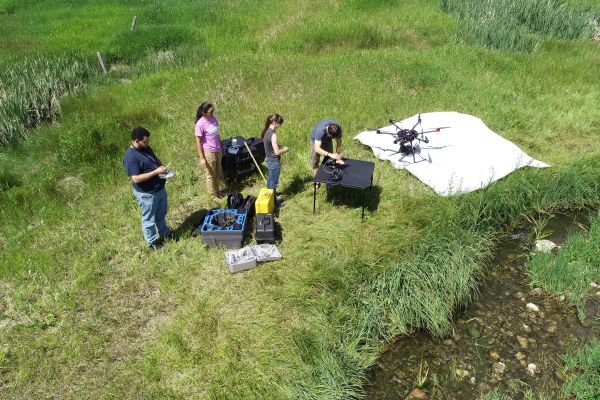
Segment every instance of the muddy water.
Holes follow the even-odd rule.
[[[588,315],[584,324],[579,321],[575,308],[557,298],[531,287],[523,265],[525,258],[523,248],[527,232],[516,232],[503,242],[486,280],[481,286],[479,295],[472,305],[456,314],[453,331],[445,338],[433,338],[424,331],[400,339],[383,354],[370,373],[366,399],[404,399],[413,389],[418,388],[428,393],[430,399],[475,399],[495,387],[512,398],[521,398],[524,390],[531,389],[535,392],[544,392],[552,399],[565,381],[561,374],[562,356],[569,350],[595,337],[600,338],[600,325],[591,323],[598,315],[599,303],[593,300],[587,306]],[[587,220],[585,215],[574,216],[564,215],[553,219],[547,227],[554,234],[548,239],[561,244],[567,235]],[[533,303],[539,308],[538,312],[527,310],[526,303]]]

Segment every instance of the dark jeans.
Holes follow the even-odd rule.
[[[269,173],[267,181],[267,188],[276,191],[280,174],[281,165],[280,167],[280,161],[268,161],[266,162]]]

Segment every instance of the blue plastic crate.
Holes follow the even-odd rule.
[[[208,211],[201,228],[201,232],[202,240],[210,247],[214,247],[221,245],[227,248],[240,248],[242,241],[246,223],[247,211],[234,209],[214,209]],[[214,218],[219,216],[221,213],[228,217],[229,222],[224,227],[214,223]]]
[[[201,230],[202,233],[207,232],[240,231],[244,231],[245,226],[247,210],[229,209],[213,209],[208,211],[207,216],[206,214]],[[222,226],[213,223],[215,217],[218,217],[221,213],[229,217],[233,216],[235,219],[230,221],[226,226]]]

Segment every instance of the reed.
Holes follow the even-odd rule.
[[[497,1],[489,0],[482,1],[472,0],[442,0],[441,9],[457,16],[460,21],[459,35],[468,41],[478,43],[484,46],[498,49],[524,51],[532,51],[545,39],[550,38],[567,40],[592,39],[597,31],[600,18],[600,8],[587,5],[577,5],[561,0],[501,0]]]
[[[43,122],[55,122],[61,110],[61,98],[67,94],[81,90],[93,75],[93,70],[86,62],[73,58],[64,58],[53,60],[42,58],[36,58],[17,64],[0,75],[0,146],[18,142],[30,135],[29,129],[34,127]]]

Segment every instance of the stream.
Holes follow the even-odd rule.
[[[596,298],[589,300],[586,306],[586,318],[583,323],[578,319],[576,309],[561,298],[549,295],[538,288],[531,288],[524,264],[526,255],[523,249],[529,232],[521,231],[509,235],[502,243],[473,304],[455,314],[453,331],[443,338],[435,338],[423,331],[401,338],[384,353],[369,372],[365,398],[372,400],[418,398],[455,400],[475,399],[495,388],[512,398],[522,398],[524,391],[531,389],[535,393],[541,392],[553,399],[562,386],[565,378],[562,374],[562,356],[574,347],[589,342],[593,337],[600,338],[600,324],[592,322],[600,315],[600,301]],[[560,245],[568,235],[587,223],[587,213],[555,216],[546,227],[553,233],[548,239]],[[527,309],[528,302],[538,306],[538,312]]]

